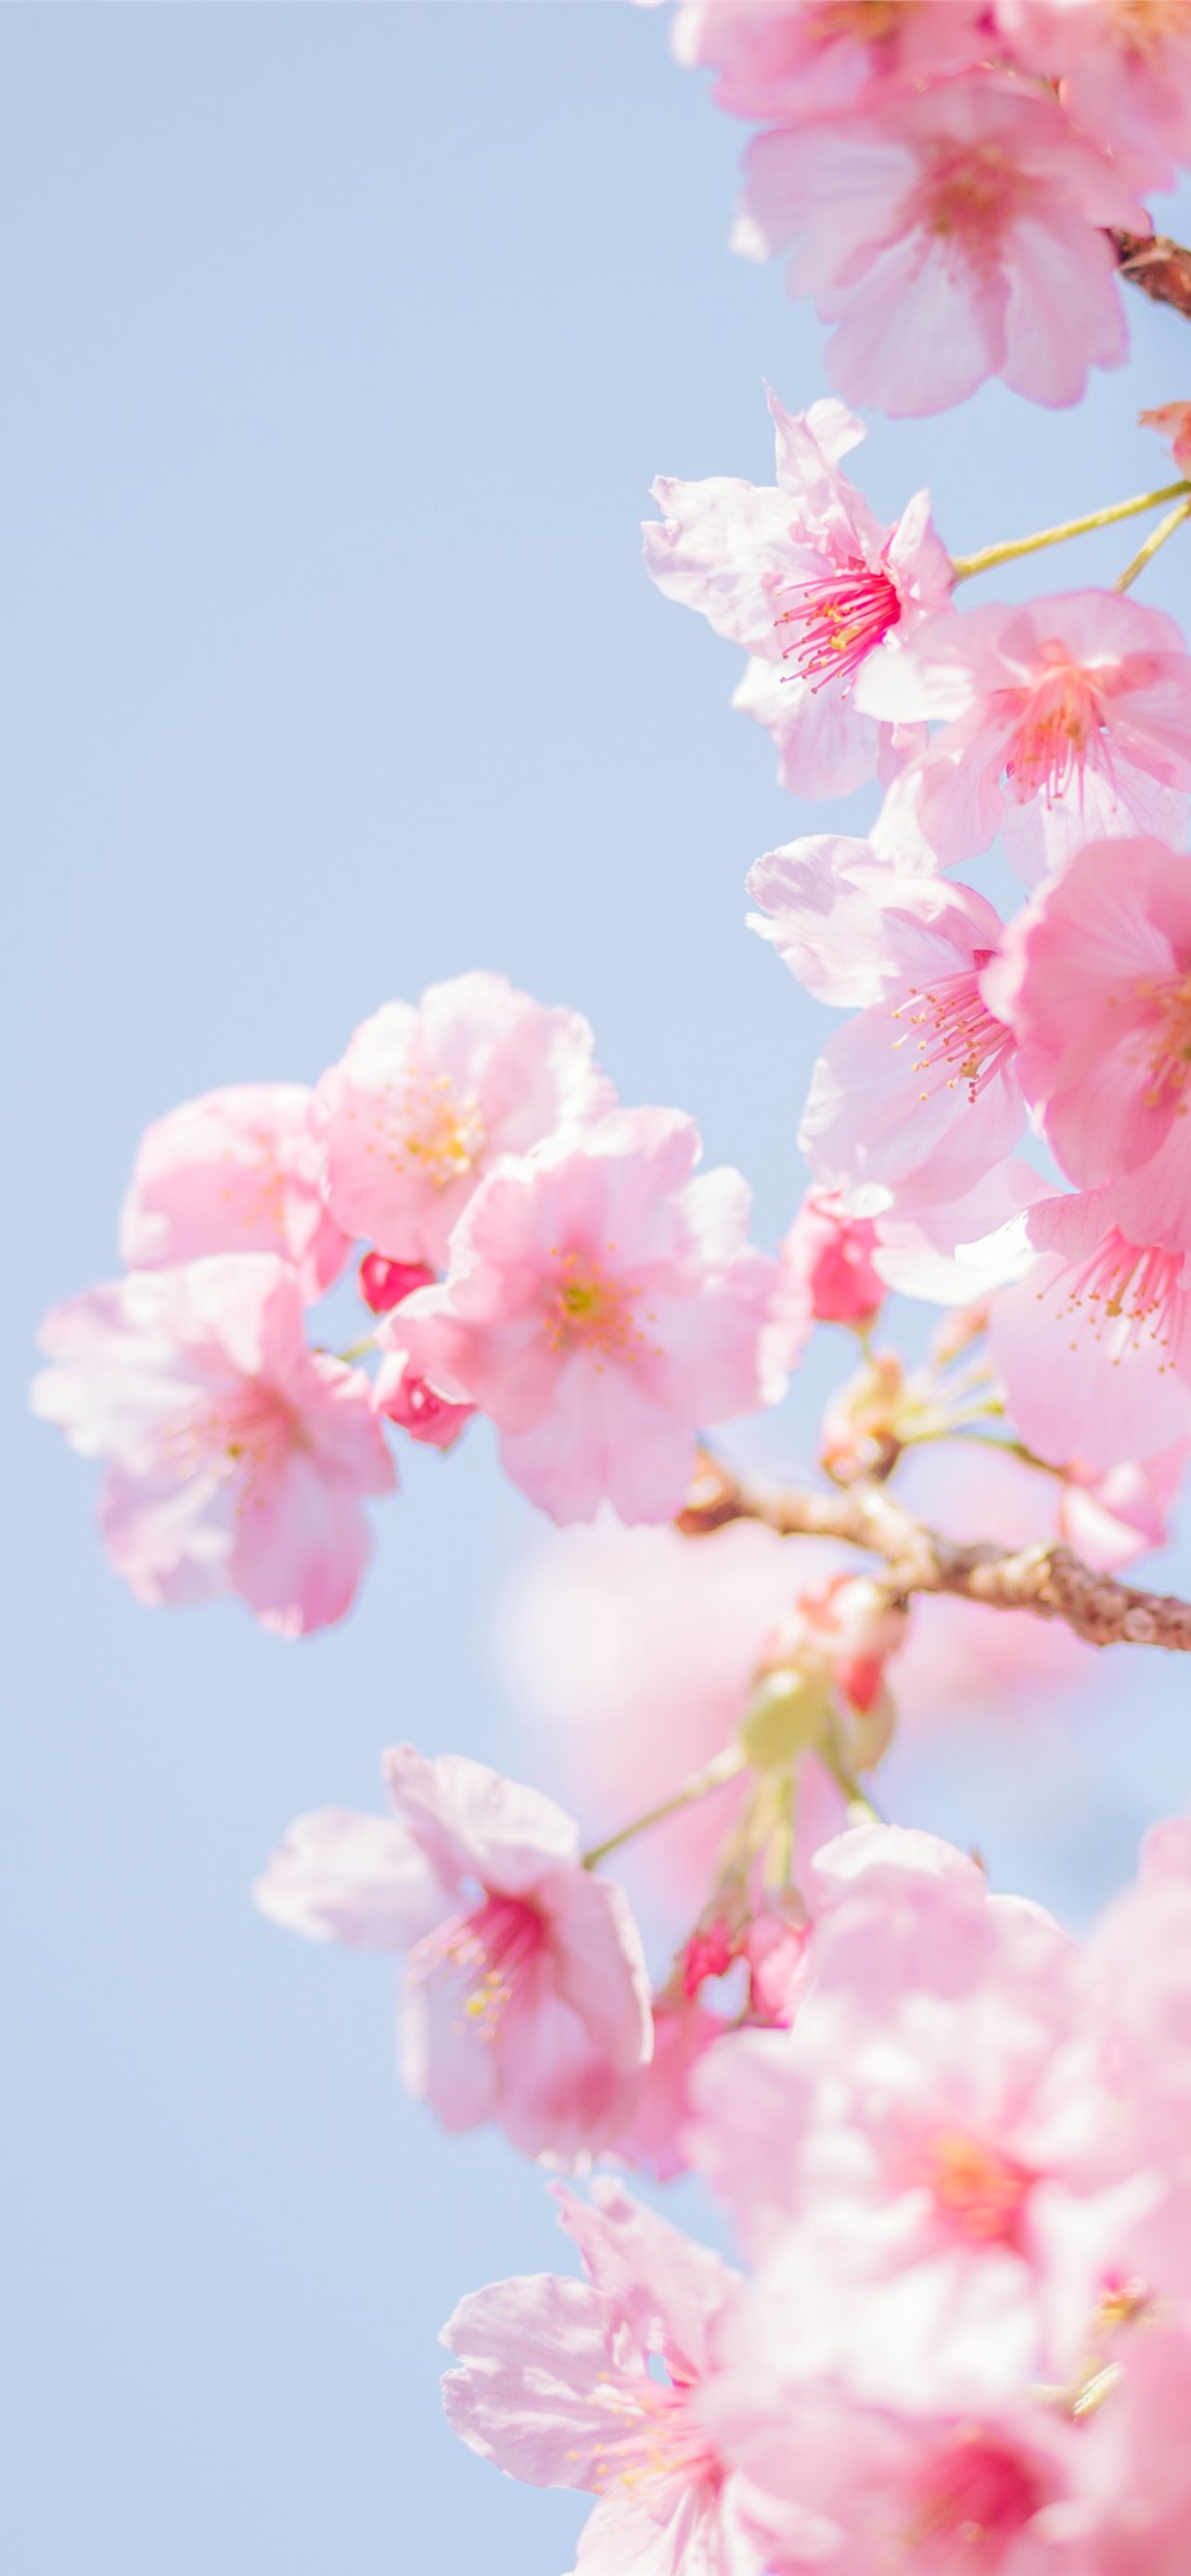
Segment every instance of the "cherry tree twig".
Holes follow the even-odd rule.
[[[1064,1545],[1044,1543],[1013,1552],[989,1544],[957,1545],[917,1520],[887,1488],[868,1480],[834,1492],[774,1490],[747,1485],[705,1452],[690,1497],[675,1526],[686,1535],[699,1538],[740,1519],[761,1522],[782,1536],[810,1535],[838,1540],[884,1558],[890,1599],[901,1602],[916,1593],[948,1593],[994,1608],[1024,1610],[1044,1618],[1059,1618],[1086,1642],[1099,1647],[1122,1642],[1153,1645],[1177,1652],[1191,1652],[1191,1602],[1130,1587],[1089,1568]]]
[[[1113,230],[1109,237],[1116,252],[1121,275],[1127,282],[1136,286],[1152,300],[1169,305],[1191,320],[1191,250],[1163,235],[1144,236]]]

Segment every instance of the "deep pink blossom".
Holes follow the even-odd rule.
[[[1191,1438],[1191,1311],[1185,1254],[1127,1234],[1114,1216],[1113,1191],[1100,1190],[1042,1200],[1026,1213],[1021,1228],[1036,1257],[1017,1284],[1005,1289],[995,1303],[990,1326],[989,1349],[1014,1427],[1031,1448],[1056,1465],[1097,1472],[1156,1455]]]
[[[981,60],[988,51],[984,0],[921,0],[909,9],[899,0],[682,0],[674,19],[673,50],[681,64],[715,70],[714,103],[724,111],[785,127],[815,115],[861,110],[897,83],[916,84]]]
[[[372,1387],[376,1409],[417,1442],[443,1449],[452,1447],[476,1412],[473,1404],[449,1402],[411,1362],[399,1344],[399,1334],[396,1346],[387,1351]]]
[[[605,1498],[626,1521],[661,1521],[680,1508],[695,1464],[697,1427],[754,1410],[779,1396],[785,1381],[768,1324],[777,1268],[747,1243],[750,1196],[740,1174],[727,1169],[692,1178],[700,1147],[694,1123],[679,1112],[637,1108],[553,1140],[492,1174],[476,1193],[452,1240],[450,1270],[442,1287],[420,1292],[400,1309],[400,1338],[413,1364],[448,1401],[483,1408],[500,1431],[502,1463],[512,1480],[559,1521],[590,1518]]]
[[[884,527],[841,470],[840,460],[864,435],[862,424],[836,400],[818,401],[805,414],[789,415],[772,393],[768,400],[776,431],[776,484],[765,488],[721,476],[694,483],[659,477],[652,492],[667,516],[644,527],[646,566],[665,595],[702,612],[719,634],[743,646],[752,658],[733,701],[769,729],[779,748],[779,775],[792,792],[818,798],[846,793],[877,772],[886,779],[925,739],[921,727],[884,724],[858,712],[853,683],[868,660],[895,656],[909,634],[948,604],[951,563],[931,524],[928,495],[918,492],[892,527]]]
[[[395,1821],[333,1811],[297,1820],[254,1890],[261,1910],[293,1931],[368,1947],[410,1950],[405,1985],[404,2072],[411,2091],[430,2100],[448,2130],[461,2131],[495,2119],[522,2152],[570,2157],[612,2141],[633,2110],[637,2072],[649,2059],[652,2041],[648,1979],[632,1915],[619,1887],[583,1868],[577,1826],[554,1802],[462,1756],[448,1755],[431,1762],[407,1745],[387,1754],[385,1771]]]
[[[320,1150],[311,1128],[312,1093],[297,1083],[261,1083],[213,1091],[181,1105],[150,1125],[141,1140],[121,1215],[120,1256],[131,1269],[174,1265],[214,1253],[272,1252],[294,1263],[306,1299],[318,1299],[342,1270],[351,1242],[328,1211],[322,1191]]]
[[[1088,841],[1151,834],[1171,845],[1181,844],[1191,784],[1191,662],[1176,624],[1160,612],[1108,591],[1085,591],[1014,606],[993,604],[938,620],[891,663],[865,673],[875,711],[942,718],[942,729],[898,784],[898,794],[941,863],[949,865],[983,852],[1001,831],[1010,863],[1029,881],[1062,863]]]
[[[851,1215],[837,1191],[810,1190],[780,1246],[782,1278],[778,1309],[788,1337],[788,1355],[795,1356],[816,1320],[865,1329],[874,1321],[885,1296],[885,1283],[872,1263],[879,1239],[871,1219]]]
[[[418,1288],[433,1284],[435,1274],[424,1265],[398,1262],[374,1252],[365,1255],[359,1264],[358,1282],[361,1296],[372,1312],[385,1315]]]
[[[870,116],[849,115],[758,136],[747,153],[744,209],[735,234],[736,247],[758,259],[791,249],[790,292],[814,294],[821,319],[836,326],[827,354],[830,377],[846,399],[899,415],[919,416],[963,400],[987,378],[1001,376],[1012,389],[1051,406],[1073,403],[1084,394],[1089,366],[1117,364],[1126,353],[1126,326],[1107,226],[1146,234],[1150,219],[1108,159],[1074,130],[1055,101],[1039,89],[988,72],[941,81],[917,94],[890,99]]]
[[[363,1497],[391,1492],[395,1479],[363,1373],[306,1344],[303,1298],[294,1268],[270,1254],[215,1255],[177,1268],[137,1272],[85,1292],[51,1312],[40,1337],[51,1364],[34,1383],[33,1404],[82,1454],[111,1460],[99,1511],[109,1557],[142,1601],[175,1604],[235,1592],[271,1629],[292,1637],[337,1621],[351,1605],[370,1550]]]
[[[763,914],[752,921],[817,999],[862,1009],[828,1044],[815,1069],[799,1140],[820,1186],[843,1192],[855,1214],[914,1209],[962,1196],[1013,1147],[1023,1120],[1012,1033],[985,1001],[985,975],[1001,944],[1001,924],[991,906],[975,892],[931,878],[901,877],[867,863],[866,845],[812,838],[770,853],[754,866],[747,883]]]
[[[521,1153],[560,1127],[608,1110],[615,1094],[594,1063],[592,1031],[584,1019],[569,1010],[546,1008],[493,973],[474,972],[428,988],[417,1006],[391,1001],[357,1029],[341,1062],[321,1077],[313,1117],[324,1148],[328,1202],[341,1223],[399,1262],[444,1266],[453,1227],[482,1179],[505,1153]]]
[[[507,2280],[463,2299],[441,2336],[458,2363],[443,2381],[448,2420],[468,2445],[509,2474],[532,2485],[587,2488],[601,2498],[581,2540],[577,2576],[690,2576],[701,2568],[720,2576],[763,2576],[764,2560],[740,2530],[733,2490],[701,2418],[705,2381],[713,2370],[717,2329],[739,2286],[739,2275],[610,2182],[595,2184],[590,2203],[559,2190],[562,2222],[578,2244],[587,2280],[544,2275]]]
[[[1040,1115],[1047,1139],[1069,1178],[1083,1188],[1113,1182],[1116,1220],[1133,1237],[1191,1249],[1191,865],[1160,842],[1139,840],[1086,845],[1010,926],[1003,953],[989,979],[996,1006],[1017,1035],[1019,1073],[1026,1095]]]
[[[997,28],[1024,67],[1061,84],[1062,103],[1075,125],[1102,145],[1145,188],[1172,187],[1179,163],[1191,159],[1191,18],[1182,0],[993,0]]]

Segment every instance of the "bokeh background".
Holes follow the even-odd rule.
[[[114,1265],[117,1206],[140,1128],[171,1103],[226,1079],[315,1075],[380,1000],[481,962],[588,1012],[625,1099],[682,1103],[755,1182],[760,1238],[774,1242],[799,1196],[795,1117],[823,1016],[742,926],[748,861],[816,821],[777,790],[768,740],[727,708],[737,657],[647,584],[635,535],[653,473],[770,472],[763,377],[797,408],[826,388],[815,318],[724,247],[741,135],[668,60],[662,16],[602,1],[426,0],[426,6],[10,8],[0,27],[3,268],[6,930],[9,1409],[6,2094],[8,2467],[0,2492],[0,2559],[10,2576],[559,2576],[584,2508],[511,2486],[453,2442],[438,2413],[436,2330],[466,2286],[561,2259],[542,2177],[486,2135],[449,2147],[393,2080],[389,1966],[292,1942],[253,1914],[249,1881],[292,1813],[319,1802],[373,1803],[379,1747],[400,1736],[524,1763],[528,1742],[490,1647],[503,1587],[542,1537],[476,1433],[453,1461],[412,1453],[350,1624],[300,1649],[263,1635],[235,1605],[178,1616],[140,1610],[106,1572],[91,1525],[90,1476],[24,1410],[38,1313]],[[1078,1919],[1129,1867],[1145,1819],[1191,1796],[1191,1713],[1182,1669],[1122,1649],[1038,1725],[971,1729],[962,1649],[954,1665],[955,1720],[902,1757],[897,1809],[982,1843],[998,1884],[1023,1884]],[[1133,298],[1133,360],[1072,415],[1034,411],[997,388],[927,424],[878,424],[855,469],[889,515],[925,479],[957,552],[1161,482],[1170,470],[1136,410],[1188,391],[1186,326]],[[1001,578],[1018,592],[1113,577],[1136,541],[1129,529]],[[823,1387],[843,1357],[829,1334],[765,1447],[805,1461]],[[1187,563],[1172,546],[1139,595],[1178,609]]]

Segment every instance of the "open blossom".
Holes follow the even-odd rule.
[[[135,1272],[67,1301],[48,1316],[40,1337],[51,1364],[33,1384],[34,1410],[60,1427],[77,1451],[111,1461],[100,1504],[101,1525],[111,1562],[144,1602],[178,1604],[233,1592],[243,1598],[267,1626],[291,1637],[340,1619],[352,1602],[370,1550],[364,1497],[392,1491],[394,1475],[363,1373],[306,1344],[304,1302],[295,1270],[272,1254],[214,1255],[176,1268]]]
[[[533,2485],[590,2489],[600,2500],[581,2538],[576,2576],[685,2576],[763,2576],[765,2559],[740,2528],[733,2485],[704,2426],[701,2409],[706,2381],[714,2371],[716,2331],[739,2286],[739,2274],[609,2182],[594,2184],[590,2203],[559,2190],[562,2222],[578,2244],[586,2280],[544,2275],[507,2280],[462,2299],[441,2337],[457,2361],[442,2383],[447,2418],[470,2447],[516,2478]]]
[[[1191,1309],[1185,1252],[1127,1233],[1115,1217],[1112,1189],[1044,1199],[1026,1211],[1021,1228],[1036,1257],[1017,1284],[1006,1288],[994,1304],[989,1333],[990,1353],[1015,1429],[1036,1453],[1062,1467],[1073,1461],[1093,1473],[1151,1457],[1191,1439]]]
[[[691,483],[662,477],[651,487],[666,519],[644,526],[646,566],[665,595],[704,613],[717,633],[745,647],[752,659],[733,701],[769,729],[779,748],[781,782],[794,792],[817,798],[847,793],[877,772],[886,779],[925,739],[921,727],[884,724],[860,712],[852,694],[855,677],[870,658],[886,659],[918,625],[947,605],[951,587],[951,560],[934,532],[926,492],[918,493],[892,527],[884,527],[840,469],[840,460],[864,436],[863,425],[836,400],[818,401],[804,414],[790,415],[771,393],[768,400],[776,431],[776,486],[762,487],[722,476]]]
[[[1191,159],[1191,17],[1182,0],[995,0],[996,26],[1023,66],[1060,83],[1063,106],[1076,125],[1113,153],[1114,159],[1148,189],[1173,186],[1179,163]]]
[[[1070,1179],[1083,1188],[1111,1182],[1116,1220],[1130,1235],[1191,1250],[1191,866],[1159,841],[1137,840],[1087,845],[1013,922],[991,980],[998,1009],[1017,1035],[1022,1089],[1040,1114],[1046,1138]]]
[[[493,973],[475,972],[427,988],[418,1006],[391,1001],[357,1029],[342,1060],[321,1077],[313,1117],[324,1150],[328,1201],[337,1220],[398,1262],[444,1266],[453,1227],[480,1182],[504,1154],[520,1154],[559,1127],[605,1112],[615,1103],[612,1087],[595,1065],[592,1033],[586,1020],[569,1010],[546,1008]]]
[[[1029,881],[1060,864],[1090,840],[1150,834],[1176,847],[1183,838],[1191,786],[1191,661],[1177,625],[1162,613],[1109,591],[1085,591],[1014,606],[993,604],[939,620],[899,657],[898,669],[871,673],[873,711],[940,718],[942,729],[897,785],[927,843],[945,866],[978,855],[1002,832],[1009,862]]]
[[[619,1887],[583,1868],[577,1826],[553,1801],[461,1756],[448,1755],[431,1762],[406,1745],[385,1757],[393,1819],[328,1810],[298,1819],[255,1885],[256,1902],[270,1918],[309,1937],[408,1953],[402,2069],[411,2091],[428,2099],[452,2132],[495,2119],[522,2152],[570,2157],[611,2142],[633,2111],[636,2079],[652,2048],[648,1979],[632,1915]]]
[[[722,110],[766,123],[790,125],[812,116],[851,111],[874,103],[881,92],[900,83],[915,84],[981,60],[989,50],[984,0],[921,0],[907,9],[900,0],[682,0],[674,19],[673,50],[681,64],[715,70],[714,102]]]
[[[700,1147],[696,1127],[679,1112],[648,1108],[619,1112],[507,1163],[480,1186],[453,1238],[450,1271],[441,1288],[419,1292],[400,1309],[400,1339],[413,1364],[448,1402],[477,1405],[492,1417],[501,1435],[501,1459],[511,1480],[559,1521],[590,1518],[605,1498],[626,1521],[661,1521],[680,1509],[696,1460],[696,1429],[775,1401],[785,1383],[768,1327],[777,1268],[747,1244],[750,1194],[740,1174],[726,1169],[692,1178]]]
[[[815,1069],[799,1140],[818,1184],[844,1193],[854,1214],[915,1209],[962,1196],[1013,1147],[1023,1119],[1012,1032],[987,1004],[984,979],[1001,943],[1001,923],[980,895],[933,878],[900,877],[868,863],[865,844],[811,839],[768,854],[750,871],[748,890],[763,909],[757,927],[817,999],[861,1010],[826,1046]]]
[[[130,1268],[161,1267],[216,1253],[272,1252],[294,1263],[306,1299],[317,1301],[342,1270],[351,1242],[328,1210],[322,1190],[320,1149],[311,1127],[312,1092],[295,1082],[231,1086],[188,1101],[153,1123],[142,1137],[121,1216],[121,1257]]]
[[[790,291],[813,294],[821,320],[836,326],[826,354],[830,377],[846,400],[916,417],[961,401],[989,377],[1000,376],[1015,391],[1048,405],[1073,404],[1085,391],[1089,366],[1117,364],[1126,353],[1126,327],[1107,226],[1147,234],[1150,219],[1107,158],[1077,134],[1051,97],[1005,77],[981,72],[887,100],[870,116],[849,115],[758,136],[747,153],[744,207],[734,241],[745,254],[762,259],[791,248]]]

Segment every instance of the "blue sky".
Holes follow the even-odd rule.
[[[4,2207],[12,2219],[10,2469],[0,2501],[0,2558],[20,2576],[559,2576],[581,2516],[574,2502],[501,2484],[440,2423],[435,2332],[465,2287],[559,2259],[542,2178],[486,2136],[450,2148],[393,2080],[388,1965],[306,1949],[256,1919],[247,1884],[291,1813],[323,1801],[372,1802],[379,1747],[397,1737],[513,1758],[483,1646],[488,1602],[532,1518],[500,1485],[482,1435],[451,1462],[412,1457],[360,1609],[343,1632],[287,1649],[232,1606],[183,1617],[141,1611],[106,1572],[91,1525],[92,1479],[24,1410],[30,1343],[44,1306],[113,1267],[118,1202],[139,1131],[167,1105],[225,1079],[315,1075],[379,1001],[477,963],[587,1011],[624,1098],[681,1103],[755,1182],[761,1238],[775,1240],[801,1189],[792,1130],[821,1019],[742,926],[744,869],[758,852],[822,821],[778,792],[766,738],[727,710],[736,659],[645,581],[635,532],[654,473],[769,472],[763,377],[796,407],[826,388],[815,318],[724,248],[740,134],[667,59],[662,17],[613,4],[437,3],[384,8],[9,10],[2,30],[5,409],[5,840],[11,854],[9,1392],[15,1475],[6,1562],[14,1672],[6,1788],[12,1992]],[[1036,412],[993,387],[962,411],[922,425],[877,423],[856,468],[879,507],[930,479],[944,536],[960,552],[1164,480],[1169,467],[1135,411],[1187,391],[1184,326],[1134,298],[1134,360],[1073,415]],[[1088,1738],[1111,1769],[1118,1819],[1093,1856],[1097,1886],[1125,1867],[1138,1819],[1191,1793],[1182,1676],[1134,1656]],[[1112,577],[1133,546],[1129,530],[1048,561],[1049,586]],[[1169,549],[1139,595],[1178,609],[1186,559]],[[1006,1867],[1030,1780],[999,1787]],[[797,1389],[781,1437],[806,1450],[814,1405]],[[948,1782],[955,1831],[974,1794]]]

